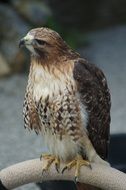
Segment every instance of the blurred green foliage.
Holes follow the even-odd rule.
[[[75,28],[73,29],[72,27],[71,29],[66,27],[61,26],[58,22],[57,23],[53,17],[52,15],[49,19],[48,17],[48,20],[46,24],[46,27],[48,27],[58,32],[67,43],[74,49],[76,49],[79,45],[79,47],[83,45],[83,46],[88,44],[88,42],[86,38],[86,36],[84,32]]]

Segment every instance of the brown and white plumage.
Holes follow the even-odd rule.
[[[98,162],[105,163],[100,157],[106,160],[107,156],[109,139],[110,113],[110,95],[105,77],[103,73],[99,68],[83,59],[68,46],[57,33],[50,29],[44,28],[38,28],[30,31],[20,43],[26,46],[32,52],[30,71],[24,104],[24,119],[26,128],[33,129],[38,133],[42,134],[43,138],[51,153],[66,161],[72,160],[77,154],[80,154],[91,162]]]

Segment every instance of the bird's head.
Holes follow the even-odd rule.
[[[29,49],[31,53],[33,56],[41,58],[41,59],[46,58],[55,58],[58,56],[70,54],[72,51],[69,47],[63,40],[58,33],[48,28],[41,27],[43,28],[36,28],[29,31],[25,37],[20,40],[19,47],[24,46],[28,49]]]

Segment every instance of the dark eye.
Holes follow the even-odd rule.
[[[43,45],[47,43],[45,41],[36,39],[36,40],[39,45]]]

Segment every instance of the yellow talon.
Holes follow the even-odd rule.
[[[49,154],[43,154],[40,156],[40,160],[43,158],[47,161],[45,165],[44,165],[42,169],[42,173],[48,170],[52,163],[54,162],[56,170],[57,170],[58,173],[59,171],[60,166],[60,162],[59,158],[53,155]]]
[[[56,156],[54,161],[55,167],[58,173],[59,173],[60,163],[60,159],[57,157]]]
[[[62,170],[62,172],[63,174],[66,169],[69,170],[76,165],[76,159],[73,160],[66,165]]]
[[[47,153],[43,153],[40,157],[40,160],[43,158],[47,159],[51,157],[52,155]]]
[[[77,157],[66,165],[62,170],[62,174],[67,168],[69,170],[73,167],[75,166],[76,167],[75,172],[75,181],[77,181],[80,171],[81,166],[86,165],[84,166],[89,166],[91,169],[91,165],[89,161],[83,159],[81,155],[77,155]]]

